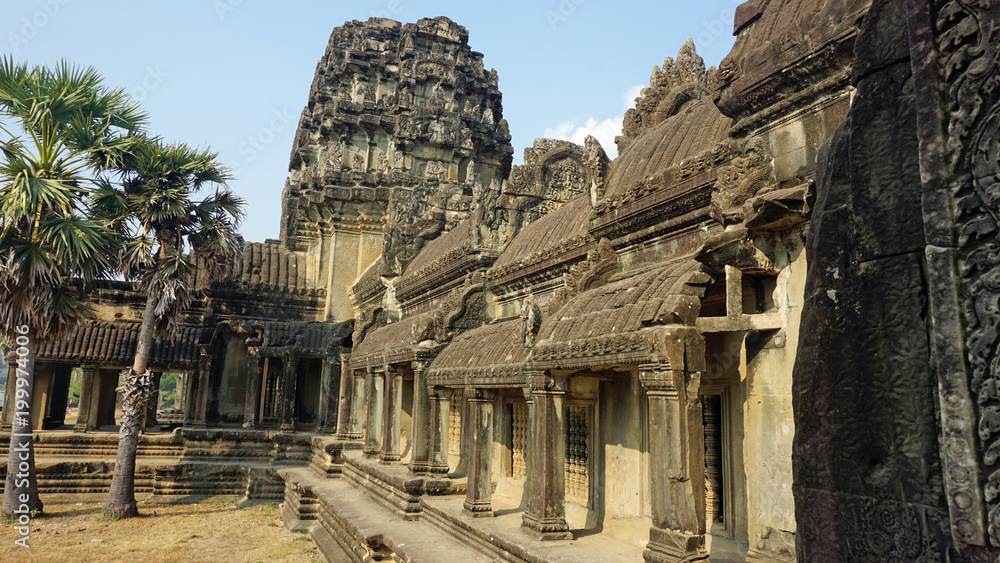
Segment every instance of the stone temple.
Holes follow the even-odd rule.
[[[187,312],[179,337],[157,343],[151,364],[157,372],[181,372],[182,408],[157,415],[178,430],[146,433],[139,444],[137,490],[169,503],[225,495],[280,501],[286,526],[314,537],[330,561],[994,561],[1000,554],[1000,56],[1000,5],[949,0],[748,0],[735,11],[736,44],[718,68],[707,68],[690,41],[657,66],[625,118],[614,161],[597,141],[536,140],[516,167],[496,72],[485,68],[464,27],[442,17],[405,24],[380,18],[335,28],[317,68],[291,151],[279,239],[250,244],[224,280],[199,282],[204,296]],[[70,497],[106,493],[118,436],[112,432],[118,372],[132,361],[143,300],[123,283],[93,292],[97,317],[71,339],[40,350],[34,409],[41,494]],[[78,419],[65,420],[69,373],[80,366],[83,376]],[[636,53],[656,63],[663,53]]]

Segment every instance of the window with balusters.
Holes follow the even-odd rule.
[[[566,496],[589,506],[590,496],[590,442],[591,424],[593,409],[592,405],[569,405],[568,410],[566,436],[566,473],[565,478]]]
[[[528,406],[526,402],[511,403],[511,463],[510,478],[523,481],[526,477],[526,455],[528,444],[528,437],[530,426]]]

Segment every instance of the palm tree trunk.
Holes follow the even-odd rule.
[[[9,367],[7,385],[17,385],[13,404],[3,406],[15,411],[11,434],[7,471],[1,515],[6,518],[19,517],[27,513],[41,513],[43,506],[38,494],[37,479],[34,457],[31,417],[31,409],[36,347],[36,331],[30,328],[26,334],[15,339],[14,351],[24,349],[25,354],[15,354],[15,360]],[[18,385],[22,380],[26,385]],[[27,502],[22,502],[22,498],[27,498]]]
[[[131,518],[139,515],[134,493],[135,465],[139,433],[145,409],[152,391],[151,386],[151,374],[146,370],[152,345],[155,321],[153,311],[156,299],[155,289],[150,287],[139,333],[136,354],[132,369],[124,375],[123,392],[123,413],[120,423],[119,446],[108,498],[101,513],[116,518]]]

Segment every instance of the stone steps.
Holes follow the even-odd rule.
[[[309,490],[315,497],[316,519],[309,527],[310,533],[330,561],[341,561],[336,556],[347,556],[347,561],[400,561],[437,563],[455,561],[475,563],[483,562],[510,561],[485,553],[466,543],[442,534],[440,530],[423,521],[408,519],[397,510],[375,500],[347,479],[323,479],[307,469],[289,469],[281,472],[287,483],[293,482],[297,490]],[[292,526],[300,526],[303,519],[291,517]]]

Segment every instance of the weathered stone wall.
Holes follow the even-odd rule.
[[[939,201],[927,197],[922,182],[942,172],[921,159],[921,151],[940,151],[941,145],[920,144],[931,138],[918,128],[918,112],[939,104],[936,73],[915,77],[911,67],[937,66],[935,59],[911,60],[907,27],[932,34],[931,20],[914,24],[928,8],[897,0],[875,2],[858,38],[852,77],[857,89],[849,116],[820,152],[815,205],[807,247],[810,262],[794,385],[796,435],[793,452],[798,554],[803,561],[889,560],[957,561],[993,557],[977,550],[966,551],[953,540],[942,472],[937,380],[931,335],[943,328],[930,318],[926,245],[933,230],[951,231],[947,212],[931,211]],[[967,495],[958,503],[966,508],[982,501]],[[918,102],[915,86],[935,92]],[[930,277],[947,273],[938,265]],[[949,21],[944,15],[935,24]]]

